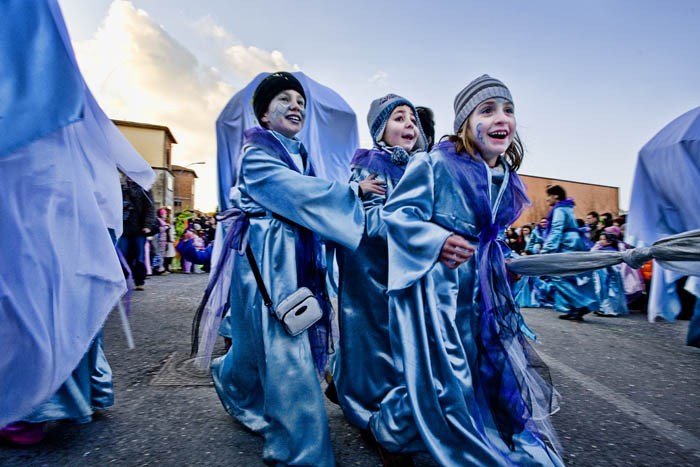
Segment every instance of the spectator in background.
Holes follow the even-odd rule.
[[[520,229],[520,235],[521,243],[523,246],[522,250],[518,253],[525,256],[526,252],[525,250],[529,242],[532,232],[532,226],[529,224],[524,224]]]
[[[595,243],[599,240],[600,229],[598,229],[599,215],[596,211],[590,211],[587,215],[585,221],[584,233],[588,239]]]
[[[506,242],[510,249],[514,252],[519,255],[523,251],[525,247],[520,236],[516,232],[514,228],[511,227],[506,230]]]
[[[146,268],[144,262],[144,248],[147,236],[151,234],[157,221],[150,191],[146,191],[125,175],[121,175],[121,182],[123,202],[123,234],[119,239],[117,245],[132,271],[136,290],[144,290],[144,284],[146,276]]]
[[[540,221],[531,233],[530,237],[526,245],[525,249],[525,253],[529,255],[538,254],[541,248],[544,241],[545,232],[547,227],[548,219],[545,217],[540,220]]]
[[[158,243],[159,253],[162,259],[162,263],[158,271],[161,275],[166,275],[170,273],[170,263],[175,255],[174,240],[174,228],[170,219],[170,213],[168,208],[161,208],[158,213],[159,232]]]

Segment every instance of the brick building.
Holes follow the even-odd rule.
[[[529,223],[535,223],[548,214],[551,208],[546,202],[546,188],[550,185],[560,185],[566,192],[568,197],[572,197],[575,201],[574,213],[577,218],[585,219],[587,212],[594,211],[599,213],[610,212],[615,216],[619,215],[619,187],[600,185],[526,175],[520,175],[528,190],[527,193],[534,205],[524,212],[514,225],[516,227]]]
[[[195,203],[194,183],[196,178],[198,177],[195,171],[189,168],[176,165],[172,165],[172,169],[174,176],[174,195],[173,212],[178,213],[187,209],[193,210]]]

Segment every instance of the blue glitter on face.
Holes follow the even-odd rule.
[[[478,123],[476,127],[477,135],[477,139],[483,146],[485,143],[481,129],[482,129],[483,125],[482,123]]]

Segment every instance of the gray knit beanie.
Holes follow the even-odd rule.
[[[454,101],[455,120],[454,121],[454,133],[457,134],[460,128],[471,113],[480,103],[488,99],[498,97],[506,99],[512,103],[513,101],[510,90],[500,81],[485,74],[474,80],[458,93]]]
[[[395,108],[401,105],[406,105],[410,107],[416,117],[416,124],[418,128],[418,138],[413,152],[427,149],[427,140],[420,124],[416,110],[412,103],[403,97],[393,94],[388,94],[375,100],[371,103],[367,118],[367,122],[375,147],[386,148],[386,144],[380,143],[389,117]],[[396,150],[396,158],[408,158],[408,154],[397,154],[401,151]],[[406,151],[400,148],[402,152]]]

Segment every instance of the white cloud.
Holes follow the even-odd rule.
[[[208,163],[197,167],[197,206],[209,210],[216,206],[216,150],[215,121],[222,109],[237,89],[226,83],[215,67],[203,64],[183,45],[177,41],[144,11],[136,8],[130,1],[114,0],[103,22],[92,38],[74,45],[82,72],[101,106],[111,118],[169,126],[179,143],[173,147],[173,161],[181,165],[204,160]],[[279,51],[268,52],[259,48],[235,45],[226,50],[227,64],[239,76],[249,78],[262,71],[275,71],[279,69],[293,69]],[[218,25],[209,16],[197,21],[201,33],[206,32],[230,44],[235,41],[234,36]]]
[[[234,45],[226,50],[225,54],[227,63],[233,73],[244,78],[249,79],[262,72],[287,71],[299,71],[299,66],[289,64],[280,51],[274,50],[270,52],[253,46],[246,47],[242,45]]]
[[[218,39],[224,40],[230,43],[233,42],[237,42],[233,35],[220,25],[214,21],[211,15],[207,15],[194,22],[194,27],[200,34]]]
[[[388,82],[389,74],[382,70],[378,70],[373,76],[368,79],[369,82],[378,86],[384,87],[388,86]]]

